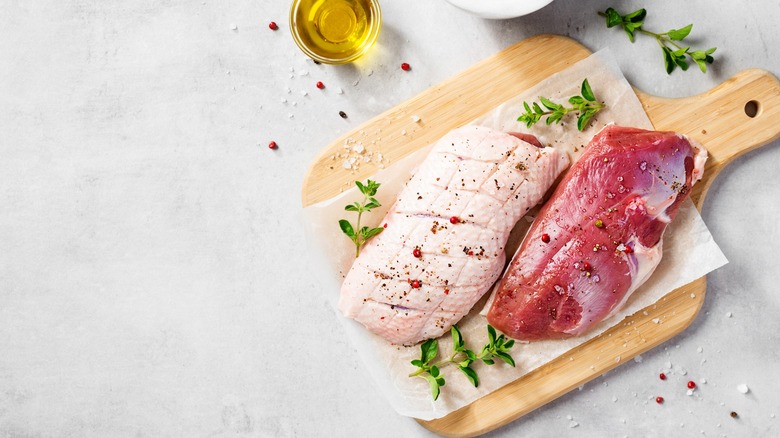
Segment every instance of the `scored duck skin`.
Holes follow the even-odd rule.
[[[701,145],[679,134],[613,126],[607,126],[593,138],[580,158],[566,174],[548,202],[543,206],[501,281],[487,315],[488,322],[512,338],[529,341],[560,338],[582,334],[620,309],[632,292],[648,279],[660,261],[662,253],[662,236],[667,226],[674,218],[694,183],[702,177],[707,152]]]
[[[535,137],[509,134],[478,126],[468,126],[452,131],[439,140],[402,191],[382,222],[387,228],[367,243],[353,264],[342,285],[339,308],[344,315],[361,323],[371,331],[393,343],[409,345],[444,334],[465,315],[498,279],[506,261],[504,249],[511,229],[524,214],[539,202],[558,176],[568,165],[568,158],[551,147],[541,147]]]

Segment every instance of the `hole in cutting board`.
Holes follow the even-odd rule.
[[[759,114],[761,107],[759,102],[754,100],[749,100],[745,105],[744,110],[746,115],[751,118],[755,118]]]

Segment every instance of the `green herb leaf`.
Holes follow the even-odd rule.
[[[355,184],[358,188],[362,194],[366,195],[366,187],[363,183],[359,181],[355,181]]]
[[[591,88],[587,79],[588,78],[585,78],[582,84],[581,89],[581,93],[583,98],[587,100],[592,102],[596,101],[596,99]]]
[[[539,98],[542,104],[546,108],[552,111],[558,110],[558,109],[562,108],[562,106],[558,104],[556,104],[548,99],[540,96]]]
[[[623,27],[629,39],[632,44],[635,40],[635,30],[639,29],[640,28],[642,24],[640,23],[634,23],[626,22],[628,23],[624,23]]]
[[[367,196],[371,197],[375,196],[381,184],[371,180],[367,180]]]
[[[378,228],[369,229],[364,235],[364,240],[367,240],[379,234],[384,231],[384,228],[380,227],[376,227]]]
[[[664,56],[665,67],[667,74],[671,74],[677,66],[673,55],[671,50],[666,47],[662,48]]]
[[[586,103],[586,99],[584,97],[580,96],[573,96],[569,98],[569,103],[574,106],[578,106],[582,105]]]
[[[643,8],[628,14],[624,17],[625,22],[638,23],[642,23],[646,16],[646,10]]]
[[[421,359],[423,363],[427,364],[437,356],[438,352],[438,344],[437,340],[433,339],[429,339],[421,345]]]
[[[479,385],[479,380],[476,372],[471,368],[467,366],[459,366],[458,368],[465,374],[474,387],[478,387]]]
[[[354,237],[355,235],[354,229],[349,221],[343,219],[338,221],[341,229],[343,233],[350,237]]]
[[[455,351],[462,351],[464,348],[464,342],[461,333],[455,324],[451,328],[451,334],[453,342],[453,347]]]
[[[437,379],[433,376],[429,374],[429,375],[424,376],[428,383],[430,388],[432,397],[434,401],[437,400],[440,394],[440,385]]]
[[[515,363],[513,359],[510,355],[503,351],[497,351],[495,355],[506,363],[513,367],[515,367]]]
[[[615,26],[622,25],[623,19],[618,12],[614,9],[610,7],[605,11],[606,23],[607,27],[610,28]]]
[[[668,37],[672,40],[676,41],[680,41],[689,35],[692,29],[693,24],[690,24],[680,29],[672,29],[666,33]]]
[[[589,120],[589,117],[588,113],[583,113],[578,117],[577,126],[577,127],[579,131],[583,131]]]
[[[487,327],[488,334],[489,344],[494,344],[496,339],[496,332],[492,325],[488,324]]]

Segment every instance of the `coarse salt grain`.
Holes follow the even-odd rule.
[[[344,93],[344,90],[340,87],[338,87],[336,91],[338,95],[339,94],[340,95]]]
[[[746,394],[750,391],[749,387],[745,384],[739,384],[737,387],[737,389],[740,393],[745,394]]]
[[[239,27],[235,24],[233,22],[230,26],[231,30],[237,30],[238,28]]]
[[[732,312],[727,312],[726,315],[727,318],[731,318],[732,316]]]
[[[638,355],[634,357],[634,361],[637,363],[642,363],[643,359],[644,358],[640,355]]]
[[[697,349],[697,353],[701,353],[703,352],[703,348],[702,347],[698,347]]]
[[[421,119],[420,117],[416,115],[413,115],[409,118],[415,123],[417,123],[421,121]]]
[[[660,324],[660,322],[661,322],[659,318],[656,318],[652,319],[652,322],[656,324]]]

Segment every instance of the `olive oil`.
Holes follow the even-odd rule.
[[[298,45],[307,55],[320,62],[335,64],[350,62],[364,54],[375,41],[378,35],[381,21],[381,14],[377,0],[295,0],[291,8],[290,21],[293,37]]]

